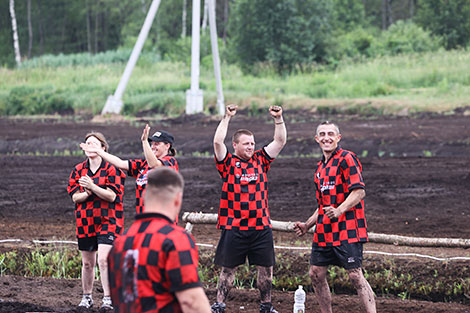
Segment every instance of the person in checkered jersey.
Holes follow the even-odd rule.
[[[183,195],[183,179],[180,174],[168,168],[158,168],[149,172],[145,200],[144,212],[136,215],[134,223],[126,230],[125,234],[116,240],[108,258],[111,295],[116,312],[124,313],[157,312],[195,312],[210,313],[210,305],[199,278],[198,273],[198,251],[193,237],[182,228],[173,223],[180,211]]]
[[[120,158],[105,151],[98,151],[85,145],[81,145],[81,148],[87,151],[97,152],[104,159],[108,162],[127,172],[128,175],[136,178],[136,213],[143,213],[144,203],[144,195],[147,182],[147,176],[150,169],[164,166],[169,167],[177,171],[179,171],[178,163],[175,157],[176,151],[173,147],[174,141],[174,136],[163,130],[155,132],[151,137],[149,137],[150,127],[146,125],[141,136],[142,143],[145,159],[137,159],[123,160]]]
[[[258,273],[257,284],[260,294],[260,313],[276,312],[271,303],[271,295],[273,268],[275,262],[272,229],[268,205],[268,196],[267,173],[273,160],[280,152],[286,143],[286,130],[280,106],[270,106],[269,112],[274,121],[274,140],[260,150],[255,150],[255,142],[253,133],[245,129],[236,131],[232,137],[233,154],[228,151],[224,143],[230,119],[237,113],[237,105],[227,105],[225,115],[219,124],[214,137],[214,145],[215,159],[218,171],[223,183],[220,201],[217,227],[222,230],[215,257],[215,263],[222,267],[217,288],[217,300],[212,306],[212,312],[225,312],[225,301],[234,281],[235,273],[238,266],[245,263],[248,256],[250,265],[256,265]]]
[[[316,225],[313,238],[309,273],[322,313],[332,313],[331,296],[327,281],[327,265],[337,265],[346,269],[350,280],[357,291],[365,312],[376,312],[374,293],[362,272],[363,244],[368,241],[367,226],[364,209],[365,186],[362,176],[362,165],[355,154],[341,148],[338,144],[341,139],[340,131],[337,125],[328,121],[320,124],[316,130],[315,140],[319,145],[323,154],[322,160],[318,162],[314,177],[318,207],[312,216],[304,223],[296,222],[294,228],[298,236],[302,236],[312,227]]]
[[[125,175],[118,169],[104,160],[96,152],[86,152],[87,160],[75,166],[70,175],[67,190],[75,205],[78,245],[82,258],[82,280],[83,296],[79,306],[88,308],[93,305],[92,292],[96,254],[98,254],[98,263],[104,295],[101,308],[112,309],[108,279],[107,256],[115,239],[123,232],[123,196]],[[92,147],[96,150],[108,151],[108,144],[104,135],[98,132],[92,132],[86,135],[84,145]]]

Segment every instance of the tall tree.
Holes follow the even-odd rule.
[[[15,5],[14,0],[10,0],[9,5],[11,18],[13,37],[13,41],[15,56],[15,60],[18,66],[21,64],[21,58],[19,42],[18,34],[17,30],[17,26],[15,10]]]
[[[28,44],[28,59],[31,58],[31,54],[33,41],[33,31],[31,17],[31,0],[27,0],[27,12],[28,30],[28,35],[29,39]]]
[[[182,29],[181,36],[182,38],[186,37],[187,30],[186,29],[187,11],[187,0],[183,0],[182,18]]]

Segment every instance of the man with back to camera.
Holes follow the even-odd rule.
[[[318,207],[312,216],[304,223],[296,222],[295,229],[298,236],[302,236],[312,227],[316,224],[313,240],[309,272],[318,302],[322,313],[332,313],[331,296],[326,276],[328,265],[336,265],[345,268],[353,285],[357,291],[365,312],[371,313],[376,311],[374,293],[362,272],[363,243],[368,241],[364,202],[365,192],[365,186],[362,176],[362,166],[355,154],[339,147],[338,144],[341,139],[341,135],[337,125],[327,121],[320,124],[316,130],[315,140],[319,145],[323,154],[322,160],[318,162],[314,177]]]
[[[247,256],[251,266],[256,264],[258,273],[257,286],[260,291],[260,313],[277,313],[271,302],[271,295],[273,266],[275,262],[272,229],[268,206],[267,187],[267,174],[271,163],[283,148],[286,142],[286,130],[282,115],[282,108],[278,106],[270,106],[269,112],[275,123],[274,140],[262,149],[255,151],[255,142],[253,133],[245,129],[237,130],[232,137],[233,154],[229,153],[224,143],[230,119],[235,115],[238,107],[234,105],[228,105],[224,116],[218,126],[214,136],[214,149],[217,168],[223,182],[219,211],[217,227],[222,230],[215,257],[215,263],[222,266],[217,288],[217,302],[212,305],[212,312],[219,313],[224,313],[226,308],[225,301],[229,292],[233,285],[236,270],[238,266],[245,263]]]
[[[210,305],[198,276],[198,251],[192,236],[182,228],[173,224],[181,209],[184,182],[182,176],[171,168],[161,167],[149,171],[146,192],[144,198],[145,203],[143,213],[136,215],[136,220],[122,237],[116,240],[108,258],[111,295],[116,312],[127,312],[131,313],[150,312],[154,313],[161,312],[197,312],[210,313]]]

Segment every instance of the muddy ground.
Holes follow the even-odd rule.
[[[356,152],[363,164],[366,187],[366,214],[370,232],[426,237],[470,238],[470,126],[469,109],[463,109],[451,115],[424,114],[404,117],[321,116],[307,111],[286,111],[285,116],[289,141],[269,172],[269,199],[272,219],[285,221],[304,220],[312,214],[315,204],[312,176],[314,167],[320,152],[313,139],[313,130],[320,120],[330,119],[338,122],[343,136],[341,147]],[[180,170],[186,181],[183,210],[216,213],[221,184],[212,158],[212,137],[218,122],[217,118],[199,115],[162,120],[141,118],[133,120],[115,118],[111,119],[65,118],[8,119],[0,117],[0,239],[74,240],[75,232],[73,205],[65,190],[68,176],[74,165],[85,158],[79,154],[78,144],[89,130],[103,131],[110,143],[110,152],[124,158],[141,157],[140,133],[147,121],[153,129],[165,129],[175,134]],[[49,311],[64,312],[73,308],[80,296],[80,282],[76,280],[61,280],[7,276],[0,278],[0,312]],[[430,301],[403,300],[391,297],[377,297],[379,312],[470,312],[469,294],[453,303],[433,302],[440,301],[440,297],[426,299]],[[258,148],[272,141],[273,127],[266,112],[251,116],[246,112],[241,112],[230,123],[229,135],[238,128],[248,128],[254,132]],[[470,256],[469,249],[431,248],[416,248],[370,243],[364,249],[400,253],[404,252],[421,253],[442,257],[459,256]],[[252,289],[233,290],[229,304],[230,312],[257,312],[258,293]],[[358,298],[351,294],[333,296],[334,312],[358,312]],[[131,224],[134,213],[135,194],[133,178],[127,178],[125,189],[125,205],[126,225]],[[195,239],[201,243],[217,243],[219,232],[211,225],[194,227]],[[274,291],[273,299],[280,312],[289,312],[292,307],[293,292]],[[470,277],[468,262],[446,262],[447,270],[455,268],[455,273]],[[299,241],[291,234],[277,233],[275,240],[278,245],[298,245]],[[406,259],[412,270],[438,264],[423,258]],[[313,292],[308,294],[308,312],[318,311]],[[214,286],[208,285],[208,295],[211,301],[215,298]],[[365,254],[365,262],[375,263],[376,258]],[[16,248],[11,244],[2,244],[0,249],[5,250]],[[311,237],[300,240],[306,247],[310,245]],[[307,260],[299,275],[303,275],[307,268]]]

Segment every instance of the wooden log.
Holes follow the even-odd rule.
[[[447,247],[466,248],[470,248],[470,239],[454,238],[436,238],[414,237],[386,234],[375,233],[369,232],[368,234],[370,242],[410,246],[433,247]],[[193,224],[216,224],[218,215],[213,213],[191,212],[184,212],[182,220],[185,222]],[[277,221],[271,220],[273,230],[279,231],[290,232],[294,232],[294,222]],[[314,233],[315,226],[309,230],[309,233]]]

